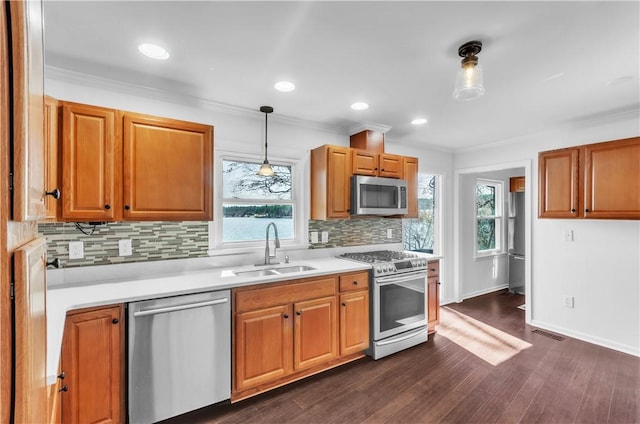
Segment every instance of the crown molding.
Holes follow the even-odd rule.
[[[386,133],[393,127],[378,123],[367,121],[368,122],[363,122],[349,128],[348,132],[350,136],[366,130],[370,130],[385,133]]]

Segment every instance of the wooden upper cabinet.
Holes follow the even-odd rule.
[[[351,149],[352,165],[352,174],[356,175],[377,176],[378,174],[378,166],[379,154],[359,149]]]
[[[323,220],[330,218],[348,218],[350,214],[350,187],[351,165],[350,148],[330,145],[324,145],[311,151],[311,219]]]
[[[418,218],[419,214],[418,195],[418,159],[411,157],[402,157],[402,178],[407,181],[407,214],[403,216],[406,218]]]
[[[45,190],[49,195],[45,196],[45,200],[46,214],[45,219],[48,221],[55,221],[60,214],[61,206],[61,194],[60,190],[61,178],[59,174],[60,167],[59,166],[60,161],[58,144],[59,124],[59,105],[56,99],[47,96],[45,97],[44,112],[45,143]]]
[[[61,140],[62,154],[62,217],[67,220],[84,221],[113,221],[116,217],[115,212],[119,206],[116,189],[120,183],[120,161],[116,160],[122,148],[116,133],[116,110],[67,102],[62,102],[62,136]]]
[[[571,218],[578,217],[580,184],[579,179],[579,148],[569,148],[539,153],[539,218]]]
[[[213,220],[212,201],[213,126],[124,112],[123,157],[123,217],[128,220],[196,220],[209,221]]]
[[[378,175],[381,177],[398,178],[402,178],[402,170],[403,158],[402,156],[384,153],[381,153],[379,159],[379,171]]]
[[[640,137],[617,140],[540,153],[539,158],[539,216],[543,218],[634,219],[640,219]]]
[[[516,177],[511,177],[510,180],[510,192],[524,192],[525,190],[525,177],[523,176],[520,176]]]
[[[640,219],[640,137],[605,143],[601,143],[584,146],[584,217],[589,218],[632,219]]]

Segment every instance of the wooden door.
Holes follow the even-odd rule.
[[[234,390],[239,390],[265,383],[286,375],[292,371],[293,362],[292,325],[293,319],[291,305],[282,305],[255,311],[237,314],[235,322],[235,361]]]
[[[406,215],[403,216],[406,218],[418,218],[419,214],[418,205],[418,159],[411,157],[403,157],[402,160],[403,167],[402,178],[407,181],[407,204],[408,210]]]
[[[66,375],[63,384],[67,386],[67,391],[62,394],[62,421],[66,424],[114,424],[124,422],[124,345],[123,306],[103,307],[69,313],[65,323],[62,351],[62,368]]]
[[[186,220],[209,221],[213,220],[212,204],[213,158],[213,126],[148,116],[126,112],[124,116],[124,135],[123,170],[124,218],[130,220]]]
[[[65,220],[84,221],[111,221],[115,219],[115,213],[120,203],[117,198],[116,187],[120,185],[120,146],[116,134],[116,111],[93,106],[64,102],[62,109],[62,199],[63,203],[62,215]]]
[[[351,149],[352,167],[352,174],[356,175],[377,176],[378,174],[378,162],[379,154],[370,152],[364,150],[356,149]]]
[[[44,128],[44,66],[42,8],[41,1],[26,1],[24,2],[8,2],[10,12],[11,28],[13,95],[13,159],[14,163],[13,172],[14,193],[13,208],[13,220],[18,221],[37,221],[43,219],[46,214],[44,196],[45,189],[44,158],[45,151]]]
[[[574,218],[579,216],[579,148],[574,148],[564,149],[540,153],[538,158],[539,164],[539,218]]]
[[[338,333],[336,303],[336,298],[334,296],[294,303],[295,318],[294,331],[294,370],[302,370],[320,364],[337,357],[338,353]]]
[[[368,290],[359,290],[340,295],[340,355],[346,355],[363,351],[369,347],[369,294]]]
[[[45,109],[44,116],[45,146],[44,166],[45,170],[45,188],[46,192],[51,194],[45,196],[46,221],[56,221],[60,204],[61,206],[60,193],[59,159],[58,139],[59,109],[57,100],[46,95],[44,105]]]
[[[327,181],[328,188],[327,213],[327,218],[348,218],[350,215],[350,153],[349,148],[345,148],[337,146],[330,146],[328,149],[328,158]]]
[[[47,421],[46,343],[47,339],[46,328],[46,242],[44,238],[38,238],[17,249],[14,253],[15,281],[15,370],[15,394],[14,411],[16,423],[42,423]]]
[[[383,177],[398,178],[402,178],[402,174],[403,166],[402,156],[389,154],[385,153],[381,153],[379,157],[379,176]]]
[[[584,146],[585,159],[584,184],[584,217],[589,218],[632,219],[640,219],[640,137]]]

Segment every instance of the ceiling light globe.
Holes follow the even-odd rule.
[[[261,166],[257,173],[257,175],[262,176],[271,176],[275,175],[275,173],[272,167],[269,162],[266,159],[263,164]]]
[[[467,66],[458,70],[453,96],[456,100],[463,101],[468,101],[476,99],[482,96],[485,92],[483,84],[483,69],[481,65],[475,66]]]

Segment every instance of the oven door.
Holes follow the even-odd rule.
[[[373,313],[374,317],[373,330],[374,340],[379,340],[416,328],[426,325],[426,289],[427,271],[421,271],[398,275],[374,278],[373,301]]]

